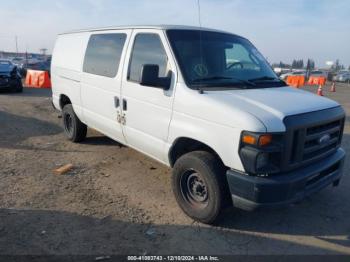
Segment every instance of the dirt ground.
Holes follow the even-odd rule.
[[[87,140],[80,144],[73,144],[65,139],[61,126],[61,120],[50,104],[50,90],[26,89],[23,94],[0,93],[0,255],[41,255],[46,254],[73,255],[150,254],[309,254],[350,254],[350,177],[344,176],[339,187],[330,187],[291,207],[270,211],[246,212],[234,209],[227,210],[217,226],[209,226],[194,222],[183,214],[175,202],[170,185],[171,170],[129,148],[125,147],[89,129]],[[345,166],[346,176],[350,168],[350,86],[338,84],[336,93],[328,93],[329,87],[325,88],[325,95],[340,102],[347,112],[347,118],[343,146],[348,154]],[[55,175],[51,170],[71,162],[75,167],[70,173],[63,175]],[[316,87],[308,87],[304,89],[316,91]]]

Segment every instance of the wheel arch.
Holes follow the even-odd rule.
[[[72,104],[71,100],[68,96],[64,94],[60,94],[59,99],[59,105],[61,110],[62,110],[64,106],[68,104]]]
[[[199,150],[201,150],[209,152],[213,154],[223,163],[222,159],[221,158],[217,152],[210,146],[203,142],[196,139],[191,138],[187,137],[179,137],[174,140],[174,141],[168,152],[168,157],[170,166],[173,167],[177,159],[181,157],[183,155],[187,153]]]

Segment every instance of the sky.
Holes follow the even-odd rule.
[[[200,14],[202,26],[224,30],[247,37],[264,55],[270,63],[282,61],[290,64],[293,59],[314,59],[318,67],[325,67],[325,62],[337,59],[348,68],[350,64],[350,0],[200,0]],[[119,25],[146,24],[162,24],[199,25],[197,0],[49,0],[33,0],[29,1],[21,0],[0,0],[1,5],[0,10],[1,23],[0,30],[0,50],[9,51],[15,51],[15,36],[18,36],[18,45],[19,51],[38,52],[40,48],[46,48],[51,52],[58,33],[77,29]]]

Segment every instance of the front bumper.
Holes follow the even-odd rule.
[[[10,79],[10,78],[6,80],[4,79],[0,79],[0,90],[4,90],[13,89],[17,88],[18,84],[18,81],[13,79]]]
[[[278,207],[297,202],[331,184],[337,185],[342,175],[345,153],[343,149],[339,148],[334,154],[314,164],[283,174],[273,175],[266,177],[251,176],[232,170],[227,171],[226,175],[234,206],[246,210],[253,210],[266,207]]]

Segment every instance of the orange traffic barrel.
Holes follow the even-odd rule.
[[[47,71],[29,70],[27,70],[27,73],[25,81],[25,85],[26,87],[37,88],[51,88],[51,81],[49,75]]]
[[[308,81],[308,85],[323,85],[321,86],[325,85],[326,81],[326,78],[322,76],[318,77],[314,76],[310,76],[309,80]]]
[[[303,86],[305,83],[305,77],[303,76],[295,76],[291,75],[287,77],[287,81],[286,81],[288,85],[298,88],[301,86]]]

